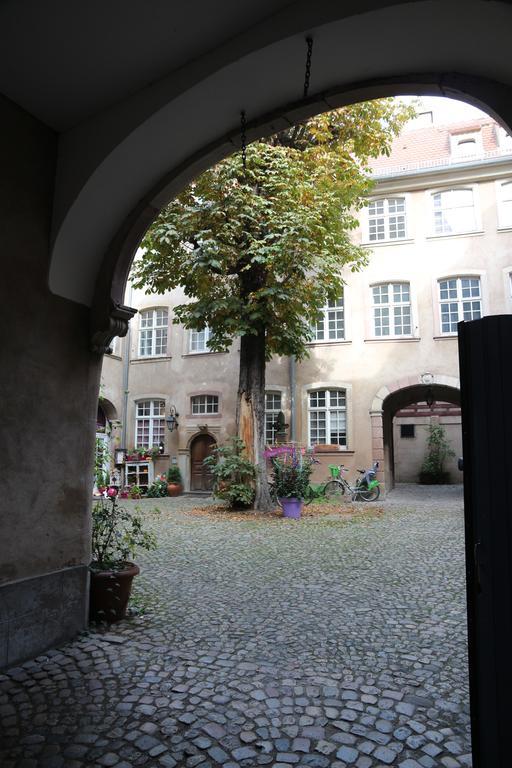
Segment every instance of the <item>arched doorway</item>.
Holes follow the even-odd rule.
[[[458,410],[460,403],[460,381],[454,377],[437,374],[425,373],[416,377],[406,377],[381,388],[373,402],[371,412],[372,436],[375,457],[381,461],[381,477],[389,491],[400,478],[395,472],[396,462],[399,457],[394,436],[394,419],[400,413],[401,421],[412,423],[419,420],[426,425],[433,419],[440,419],[446,415],[452,405]],[[420,407],[411,410],[408,419],[406,410],[415,404]],[[416,466],[411,458],[410,467]],[[421,445],[417,450],[421,453]]]
[[[190,491],[211,491],[213,486],[213,478],[212,474],[204,465],[204,459],[210,455],[213,448],[216,444],[214,437],[208,434],[199,434],[191,441],[190,448],[190,460],[191,464],[190,473],[191,480]]]

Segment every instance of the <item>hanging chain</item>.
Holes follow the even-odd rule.
[[[306,40],[307,46],[307,50],[305,72],[304,86],[303,95],[304,98],[307,98],[309,90],[311,73],[311,66],[313,43],[313,37],[307,37]]]
[[[244,174],[247,170],[247,152],[246,129],[246,115],[245,110],[242,110],[240,114],[241,141],[242,163]]]

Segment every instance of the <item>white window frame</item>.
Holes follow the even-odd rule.
[[[345,305],[345,299],[343,294],[334,302],[329,301],[319,312],[319,318],[317,322],[312,328],[313,339],[311,343],[338,343],[346,340]],[[326,332],[328,336],[330,332],[330,323],[333,322],[335,332],[338,332],[338,324],[341,318],[341,335],[335,338],[325,338]],[[318,337],[320,324],[322,324],[324,337],[322,338]]]
[[[409,208],[407,195],[403,194],[391,195],[372,197],[368,202],[365,208],[365,231],[364,242],[372,246],[382,244],[391,244],[404,242],[409,238],[408,231],[408,216]],[[404,235],[400,237],[390,237],[390,218],[403,215],[404,221]],[[377,218],[384,220],[384,236],[377,239],[370,239],[370,225],[372,220]],[[389,212],[389,200],[403,200],[404,206],[404,211],[399,213]],[[370,204],[383,202],[383,213],[378,216],[370,215]]]
[[[208,346],[208,342],[211,336],[211,332],[209,327],[205,326],[201,331],[191,329],[189,332],[189,354],[202,354],[206,353],[211,352]],[[204,334],[203,339],[203,347],[194,349],[194,338],[197,342],[197,339],[200,334]]]
[[[308,435],[308,445],[311,446],[315,445],[336,444],[343,450],[347,450],[349,437],[348,422],[348,394],[346,389],[335,386],[328,387],[312,388],[307,391]],[[323,441],[316,439],[313,443],[312,432],[312,418],[313,414],[318,414],[325,413],[325,440]],[[345,413],[345,425],[344,436],[340,438],[339,435],[333,443],[332,435],[334,424],[333,413]],[[311,396],[325,391],[324,405],[311,405]],[[344,405],[340,406],[333,403],[331,406],[332,393],[343,393],[344,401]],[[318,420],[314,429],[319,430],[319,424]]]
[[[512,180],[511,178],[497,180],[495,183],[496,189],[498,229],[512,229]],[[508,187],[511,195],[510,200],[505,200],[503,187]],[[510,214],[507,220],[505,213],[505,203],[509,202]]]
[[[430,233],[429,237],[435,238],[454,237],[458,237],[480,232],[481,228],[478,189],[477,185],[470,184],[466,185],[460,185],[437,189],[428,190],[430,217]],[[473,202],[474,225],[472,229],[459,230],[451,232],[436,232],[435,227],[435,216],[436,212],[435,203],[435,197],[439,194],[444,194],[461,191],[471,191]],[[447,205],[446,208],[440,208],[441,211],[453,209]],[[471,206],[459,206],[468,208]]]
[[[480,130],[469,132],[450,134],[450,150],[452,159],[462,162],[465,160],[477,157],[482,154],[482,135]],[[470,143],[474,146],[474,152],[460,152],[458,148]]]
[[[158,447],[160,441],[165,442],[165,398],[143,398],[135,402],[135,438],[134,442],[136,447],[140,447],[149,448]],[[139,435],[139,424],[144,421],[149,421],[148,430],[148,437],[147,441],[140,442]],[[149,413],[139,413],[139,409],[149,402]]]
[[[409,280],[395,280],[374,282],[370,285],[371,297],[371,338],[379,340],[410,338],[414,338],[414,318],[411,285]],[[410,329],[408,333],[396,333],[395,313],[394,308],[402,308],[409,307],[409,321]],[[389,334],[377,334],[376,319],[376,309],[388,309]],[[399,301],[394,301],[394,286],[408,286],[409,299],[405,302]],[[387,285],[388,302],[375,303],[374,289]]]
[[[448,304],[457,305],[457,323],[465,319],[478,319],[484,316],[483,281],[481,274],[457,274],[439,277],[436,282],[437,288],[438,315],[439,321],[439,330],[441,336],[457,336],[457,328],[454,330],[443,330],[443,319],[442,306]],[[463,297],[463,289],[462,280],[477,280],[479,284],[479,295],[474,297]],[[441,283],[456,280],[456,297],[453,298],[441,299]],[[464,318],[464,303],[472,302],[479,301],[480,305],[480,309],[479,318]]]
[[[113,356],[120,356],[121,352],[121,338],[117,336],[115,336],[112,340],[110,346],[110,350],[112,350],[108,353]]]
[[[502,126],[497,126],[497,134],[498,144],[500,149],[505,152],[507,150],[512,153],[512,137]]]
[[[168,330],[169,324],[169,311],[167,307],[154,307],[140,310],[139,325],[138,354],[139,358],[158,357],[163,357],[167,356],[169,336]],[[150,338],[150,351],[143,350],[142,340],[144,332],[148,334]],[[142,326],[143,318],[147,316],[151,316],[151,324]],[[162,331],[160,338],[164,338],[164,345],[160,344],[157,345],[158,331]],[[157,323],[158,316],[158,312],[165,313],[165,319]],[[157,352],[156,348],[164,346],[163,350]]]
[[[271,422],[275,422],[276,419],[280,411],[283,411],[283,394],[280,390],[267,389],[265,392],[265,440],[268,445],[274,445],[275,443],[276,431],[274,427],[270,426]],[[279,407],[274,407],[269,408],[268,405],[267,397],[271,397],[275,398],[277,396],[279,399]],[[269,440],[269,432],[271,436]]]
[[[220,415],[220,398],[218,394],[210,393],[198,393],[200,394],[191,395],[190,400],[190,411],[192,416],[205,416]]]

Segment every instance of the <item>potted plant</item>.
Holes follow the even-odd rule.
[[[244,442],[236,436],[229,439],[227,444],[214,448],[209,456],[203,460],[203,465],[212,473],[214,481],[213,488],[214,496],[228,503],[231,509],[248,509],[254,501],[254,482],[256,474],[256,466],[247,458]]]
[[[271,460],[273,475],[272,479],[273,491],[283,511],[283,516],[295,519],[300,519],[312,472],[312,458],[306,454],[305,449],[293,445],[288,446],[269,452],[273,454]]]
[[[140,487],[136,485],[131,485],[129,491],[129,498],[132,499],[141,499],[142,493],[142,491]]]
[[[165,475],[159,475],[154,481],[148,488],[146,493],[147,497],[152,498],[160,498],[168,496],[168,487],[167,480]]]
[[[166,477],[167,481],[167,496],[174,497],[180,495],[183,491],[182,476],[179,467],[176,465],[172,465],[168,468]]]
[[[114,623],[125,617],[133,579],[141,570],[131,560],[139,548],[150,550],[156,548],[156,540],[153,534],[143,530],[143,521],[138,511],[130,513],[118,504],[116,492],[94,504],[92,515],[92,560],[90,566],[91,581],[90,586],[90,604],[89,617],[91,621],[104,621],[108,623]]]

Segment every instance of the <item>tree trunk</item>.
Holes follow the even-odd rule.
[[[249,459],[257,465],[256,485],[254,508],[263,511],[272,511],[274,506],[270,497],[266,472],[266,460],[263,454],[265,447],[265,333],[263,329],[258,335],[241,336],[238,400],[237,407],[237,424],[238,434],[245,444]]]

